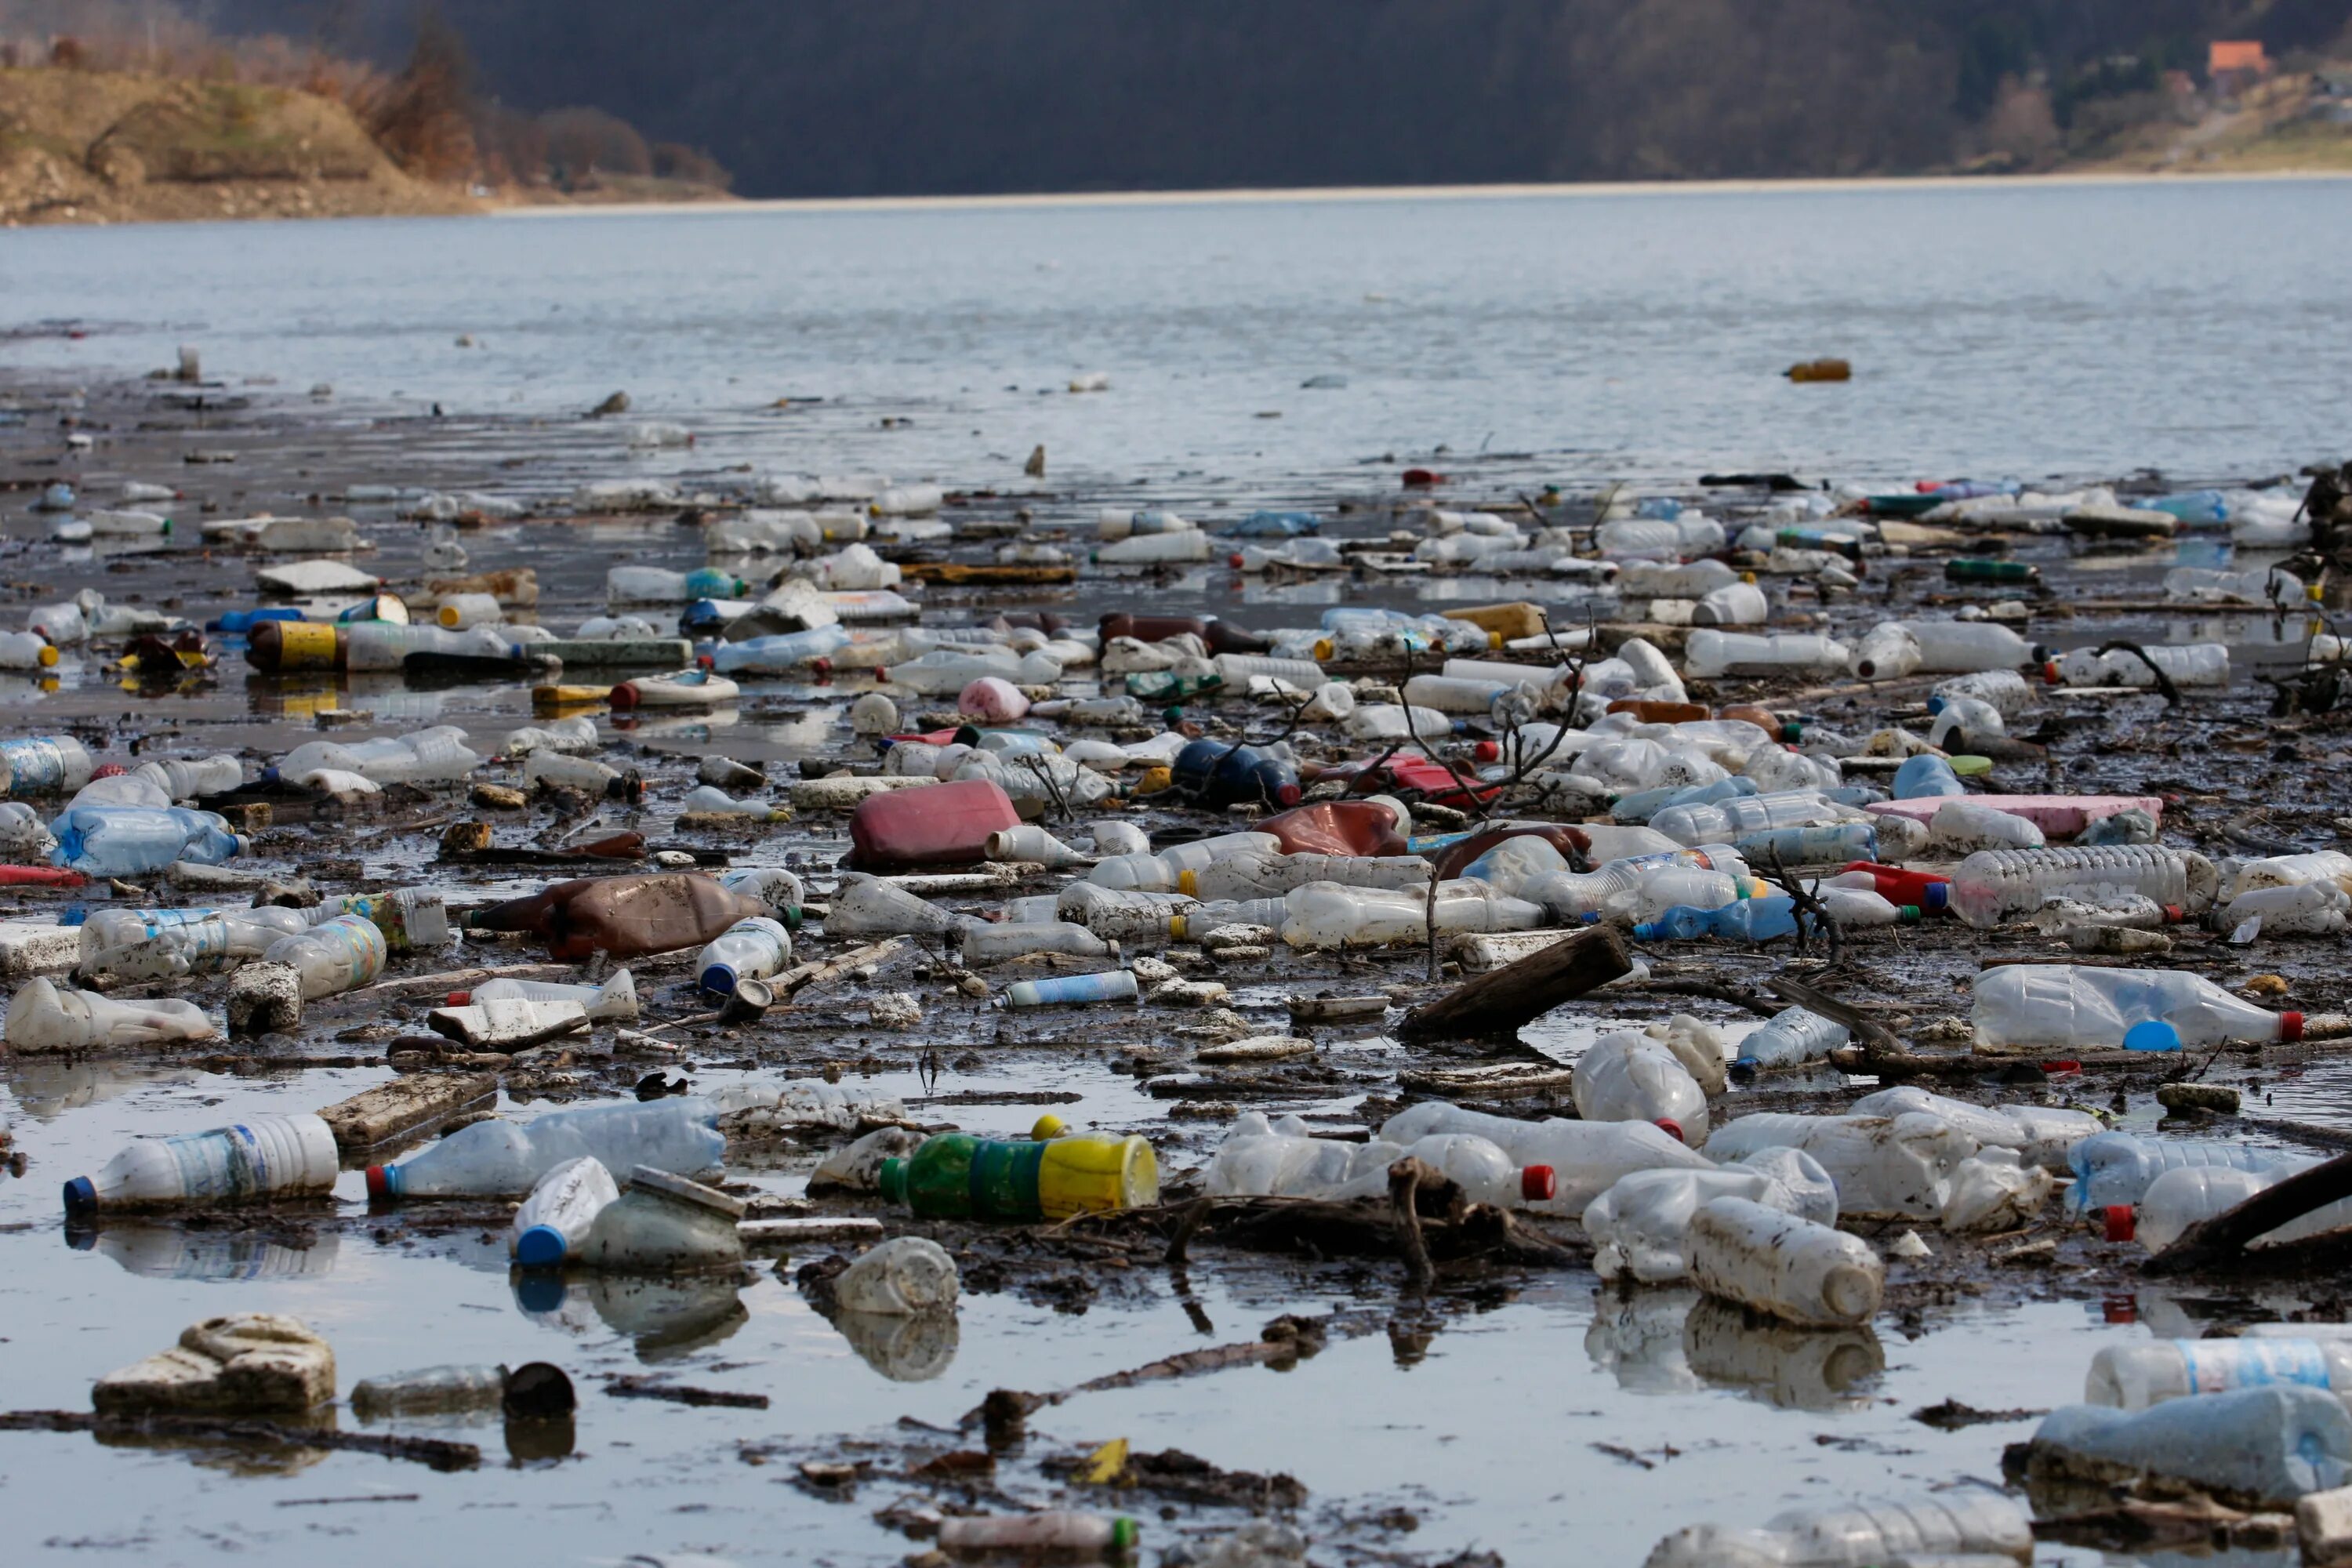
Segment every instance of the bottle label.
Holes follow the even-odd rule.
[[[2182,1358],[2191,1394],[2214,1394],[2240,1388],[2282,1384],[2296,1384],[2321,1388],[2329,1387],[2327,1366],[2321,1346],[2316,1341],[2292,1339],[2239,1339],[2212,1342],[2174,1341]]]
[[[971,1215],[1033,1222],[1044,1216],[1039,1205],[1039,1173],[1047,1143],[1041,1142],[980,1141],[972,1150],[968,1177]]]
[[[268,1156],[252,1130],[241,1124],[205,1132],[175,1136],[163,1141],[179,1171],[183,1196],[188,1200],[237,1201],[264,1195],[285,1178],[285,1173],[272,1173]]]
[[[60,789],[64,776],[64,761],[58,747],[51,741],[30,739],[0,742],[0,755],[5,755],[9,765],[11,791],[20,794]]]
[[[335,665],[336,628],[331,624],[305,621],[279,622],[279,669],[331,668]]]

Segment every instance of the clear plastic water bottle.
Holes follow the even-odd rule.
[[[2224,1393],[2238,1388],[2288,1384],[2352,1394],[2352,1342],[2266,1337],[2169,1341],[2107,1346],[2095,1354],[2086,1377],[2084,1397],[2087,1403],[2138,1411],[2176,1398]]]
[[[2292,1042],[2302,1037],[2303,1016],[2294,1012],[2273,1014],[2189,972],[2059,964],[2015,964],[1981,972],[1975,977],[1972,1015],[1978,1040],[1984,1045],[2105,1048],[2172,1049],[2215,1045],[2229,1039]]]
[[[838,624],[803,631],[720,643],[711,654],[711,666],[721,672],[785,673],[824,660],[851,641],[849,631]]]
[[[1849,811],[1824,801],[1817,792],[1808,790],[1753,795],[1696,805],[1678,805],[1662,810],[1650,819],[1650,827],[1685,846],[1726,842],[1738,836],[1774,829],[1821,825],[1846,820]]]
[[[1594,1268],[1605,1279],[1626,1274],[1645,1284],[1673,1283],[1686,1276],[1685,1247],[1690,1223],[1700,1205],[1720,1196],[1738,1196],[1824,1225],[1835,1225],[1838,1214],[1836,1187],[1820,1163],[1799,1150],[1765,1148],[1745,1160],[1711,1170],[1663,1169],[1634,1172],[1622,1178],[1586,1210],[1581,1223],[1596,1247]]]
[[[1737,1530],[1713,1525],[1692,1526],[1667,1537],[1651,1552],[1643,1568],[1748,1568],[1765,1563],[1841,1565],[1905,1562],[1969,1562],[2001,1556],[2022,1564],[2033,1555],[2032,1519],[2021,1503],[1990,1489],[1969,1487],[1913,1500],[1826,1509],[1797,1509],[1779,1515],[1758,1530]]]
[[[74,1178],[64,1184],[64,1204],[69,1214],[99,1209],[212,1205],[330,1192],[340,1167],[332,1129],[315,1114],[254,1117],[228,1127],[168,1138],[138,1140],[127,1146],[93,1176]]]
[[[1781,863],[1790,868],[1840,865],[1857,859],[1876,860],[1878,839],[1875,828],[1868,822],[1841,822],[1742,835],[1733,840],[1731,847],[1752,866],[1772,867],[1776,851]]]
[[[1688,1148],[1680,1139],[1647,1121],[1594,1122],[1564,1119],[1528,1121],[1470,1110],[1441,1101],[1424,1101],[1393,1116],[1377,1131],[1380,1141],[1409,1148],[1425,1137],[1442,1133],[1468,1133],[1493,1142],[1522,1168],[1543,1164],[1553,1173],[1554,1191],[1550,1198],[1527,1200],[1525,1207],[1576,1219],[1597,1196],[1632,1171],[1659,1168],[1713,1169],[1709,1158]]]
[[[2210,906],[2220,881],[2213,863],[2195,854],[2152,844],[2087,847],[2069,847],[1982,851],[1968,856],[1952,875],[1949,904],[1969,926],[1982,929],[2029,916],[2047,902],[2062,898],[2096,904],[2119,895],[2139,895],[2197,913]]]
[[[1028,922],[1008,921],[997,923],[975,922],[961,931],[961,960],[968,966],[984,966],[1035,953],[1061,953],[1072,956],[1097,958],[1113,955],[1114,946],[1081,925],[1061,921]]]
[[[580,1252],[600,1212],[619,1198],[619,1188],[604,1163],[594,1158],[583,1156],[559,1163],[540,1179],[512,1219],[509,1239],[510,1255],[520,1268],[555,1268]]]
[[[2352,1417],[2334,1393],[2293,1382],[2167,1401],[2136,1413],[2089,1404],[2062,1407],[2044,1418],[2032,1437],[2033,1447],[2112,1467],[2170,1477],[2213,1489],[2283,1503],[2309,1492],[2342,1487],[2352,1471]]]
[[[389,953],[383,932],[374,922],[360,915],[342,914],[322,922],[301,934],[278,938],[262,955],[266,963],[292,964],[300,973],[303,997],[307,1001],[337,994],[372,983],[381,974]]]
[[[182,909],[103,909],[89,911],[80,925],[80,963],[89,964],[100,952],[143,943],[166,930],[200,921],[211,916],[228,912],[208,908]],[[307,921],[300,927],[289,928],[288,931],[307,928]]]
[[[1850,1116],[1894,1117],[1912,1113],[1930,1114],[1973,1139],[1981,1146],[2015,1150],[2026,1163],[2055,1172],[2067,1170],[2067,1152],[2079,1142],[2104,1131],[2104,1123],[2092,1112],[2040,1105],[1982,1106],[1945,1096],[1916,1085],[1900,1085],[1864,1095],[1846,1108]]]
[[[1646,1034],[1631,1030],[1613,1032],[1595,1042],[1578,1060],[1572,1073],[1572,1096],[1580,1116],[1587,1121],[1644,1121],[1657,1125],[1695,1149],[1704,1146],[1709,1131],[1706,1094],[1669,1047]]]
[[[779,921],[760,915],[741,921],[708,944],[698,957],[696,967],[702,990],[720,994],[731,994],[740,978],[765,979],[791,964],[793,950],[792,935]]]
[[[465,993],[451,993],[447,1005],[452,1006],[506,1000],[579,1003],[589,1018],[608,1021],[634,1020],[639,1014],[638,1001],[631,972],[623,968],[611,974],[602,984],[592,986],[502,977],[490,979]]]
[[[1875,1311],[1884,1290],[1885,1265],[1874,1251],[1859,1237],[1739,1196],[1711,1198],[1696,1211],[1687,1232],[1686,1257],[1691,1278],[1704,1292],[1801,1325],[1836,1326],[1865,1322]]]
[[[2067,1163],[2075,1179],[2067,1194],[2067,1206],[2076,1215],[2090,1215],[2107,1208],[2137,1205],[2153,1183],[2169,1170],[2209,1166],[2256,1173],[2296,1163],[2298,1157],[2281,1151],[2264,1149],[2232,1141],[2174,1139],[2107,1131],[2083,1139],[2068,1151]]]
[[[845,1311],[902,1316],[952,1310],[960,1291],[960,1275],[952,1257],[936,1242],[922,1237],[900,1236],[883,1242],[854,1261],[835,1281],[835,1300]]]
[[[1611,805],[1611,817],[1619,822],[1650,823],[1656,815],[1672,807],[1707,805],[1761,793],[1754,780],[1743,774],[1732,774],[1702,785],[1661,785],[1620,797]]]
[[[177,807],[90,806],[69,807],[49,825],[58,845],[49,855],[50,862],[96,877],[131,877],[161,870],[177,860],[215,865],[248,850],[251,841],[230,831],[225,819],[215,814]]]
[[[121,980],[160,979],[220,971],[235,961],[262,957],[278,941],[310,929],[296,910],[272,910],[273,915],[296,917],[294,921],[251,921],[217,913],[202,920],[165,926],[148,938],[130,945],[101,950],[82,963],[86,971],[109,973]]]
[[[1945,1210],[1954,1170],[1979,1149],[1975,1140],[1937,1116],[1915,1113],[1894,1116],[1819,1116],[1762,1111],[1733,1120],[1715,1131],[1707,1152],[1717,1160],[1737,1159],[1774,1145],[1801,1149],[1817,1159],[1837,1184],[1842,1215],[1896,1215],[1917,1219],[1939,1219]]]
[[[1722,872],[1686,866],[1669,866],[1650,868],[1633,888],[1612,895],[1603,906],[1606,914],[1631,918],[1637,921],[1656,920],[1668,910],[1681,906],[1712,911],[1738,900],[1748,889],[1739,879]]]
[[[1783,897],[1748,898],[1718,909],[1707,910],[1682,907],[1666,910],[1657,920],[1634,925],[1634,939],[1646,942],[1709,938],[1761,942],[1793,933],[1799,919],[1793,900]]]
[[[1843,1026],[1798,1005],[1787,1008],[1753,1031],[1740,1043],[1737,1066],[1765,1069],[1797,1066],[1826,1058],[1831,1052],[1849,1044],[1852,1033]]]
[[[737,1227],[747,1207],[744,1202],[717,1189],[655,1167],[641,1164],[633,1168],[619,1199],[599,1209],[574,1257],[584,1266],[615,1271],[669,1275],[680,1271],[740,1265],[744,1245]]]
[[[635,1101],[550,1111],[525,1124],[499,1119],[475,1123],[448,1135],[401,1164],[370,1167],[365,1175],[371,1197],[525,1195],[554,1166],[584,1156],[595,1158],[609,1171],[643,1165],[692,1178],[719,1173],[726,1141],[716,1126],[717,1108],[701,1097],[679,1097],[647,1102]]]

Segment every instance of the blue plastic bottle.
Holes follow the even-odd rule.
[[[850,639],[848,632],[838,625],[715,645],[709,666],[721,672],[750,671],[786,671],[811,665],[844,647]]]
[[[289,606],[277,606],[229,612],[207,623],[206,630],[218,634],[246,634],[255,626],[265,623],[299,621],[305,618],[300,610]]]
[[[120,877],[160,870],[179,860],[215,865],[244,851],[248,842],[227,829],[225,820],[215,814],[188,809],[86,805],[70,807],[53,821],[49,828],[59,842],[49,856],[50,863],[93,876]]]
[[[1660,812],[1675,805],[1709,804],[1760,793],[1753,779],[1742,774],[1734,774],[1704,785],[1657,786],[1619,798],[1611,807],[1612,817],[1620,822],[1647,822]]]
[[[1317,514],[1306,511],[1259,510],[1219,530],[1223,536],[1239,538],[1292,538],[1319,533],[1321,520]]]
[[[1235,804],[1250,802],[1287,806],[1297,803],[1301,793],[1295,769],[1251,746],[1234,747],[1222,741],[1204,739],[1191,742],[1178,755],[1171,770],[1177,788],[1208,809],[1218,810]]]
[[[1940,796],[1959,796],[1968,792],[1943,756],[1922,754],[1910,757],[1897,768],[1893,783],[1893,796],[1897,800]]]
[[[1711,911],[1681,905],[1664,911],[1656,921],[1636,924],[1633,933],[1637,941],[1692,940],[1703,937],[1760,942],[1792,933],[1797,929],[1794,902],[1785,896],[1745,899]]]

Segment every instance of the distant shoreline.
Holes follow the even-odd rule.
[[[2336,181],[2352,179],[2352,169],[2317,167],[2306,169],[2197,172],[2087,171],[2020,174],[1822,177],[1741,180],[1542,183],[1450,185],[1350,186],[836,197],[746,198],[715,203],[619,203],[572,205],[492,205],[483,216],[503,218],[555,218],[698,213],[709,215],[1131,206],[1586,198],[1633,195],[1766,195],[1877,191]]]

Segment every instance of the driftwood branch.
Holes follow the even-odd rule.
[[[1613,927],[1595,926],[1512,963],[1470,979],[1449,993],[1410,1011],[1399,1027],[1400,1037],[1409,1042],[1513,1035],[1522,1026],[1562,1005],[1630,972],[1633,964],[1621,933]]]

